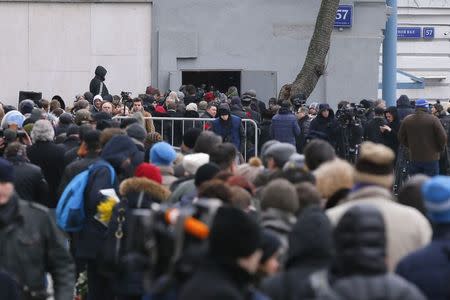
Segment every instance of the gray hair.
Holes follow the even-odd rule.
[[[31,138],[33,142],[44,141],[53,141],[55,134],[54,129],[51,124],[48,120],[40,120],[35,123],[31,132]]]

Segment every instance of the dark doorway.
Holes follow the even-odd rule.
[[[205,83],[207,87],[214,86],[216,90],[218,90],[223,93],[226,93],[229,87],[233,86],[237,87],[239,94],[241,89],[241,71],[182,71],[182,84],[185,85],[191,84],[197,87]]]

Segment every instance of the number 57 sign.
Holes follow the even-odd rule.
[[[342,28],[343,27],[352,27],[353,10],[353,6],[351,5],[340,5],[337,11],[336,16],[334,27]]]

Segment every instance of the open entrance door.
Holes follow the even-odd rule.
[[[237,87],[240,94],[241,90],[241,71],[182,71],[182,84],[185,85],[191,84],[198,87],[204,84],[209,88],[211,86],[223,93],[226,93],[229,87],[233,86]]]

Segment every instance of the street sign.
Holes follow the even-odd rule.
[[[339,28],[348,28],[352,27],[353,11],[353,6],[351,5],[339,5],[339,7],[337,11],[336,16],[334,27]]]
[[[426,39],[434,39],[435,35],[435,28],[433,27],[424,27],[423,30],[423,38]]]
[[[421,27],[398,27],[397,30],[397,38],[400,39],[420,39],[421,37],[421,31],[422,33]]]

